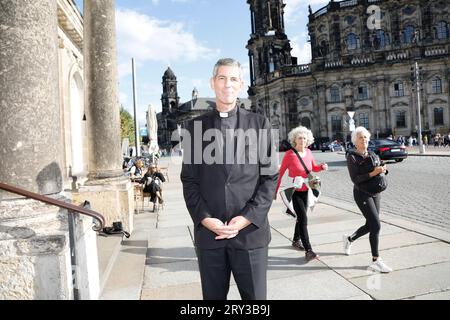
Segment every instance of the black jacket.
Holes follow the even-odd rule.
[[[158,179],[162,182],[165,182],[165,179],[162,173],[158,172],[155,172],[151,174],[147,172],[141,180],[140,183],[145,185],[143,191],[146,192],[155,192],[154,188],[151,184],[147,184],[147,178],[151,177],[154,181],[154,179]]]
[[[269,149],[269,155],[275,155],[270,134],[270,125],[266,118],[260,115],[238,108],[238,121],[237,127],[245,131],[251,128],[256,129],[259,139],[265,135],[266,140],[251,141],[247,140],[242,141],[239,150],[244,151],[234,153],[241,158],[240,164],[236,163],[236,157],[229,173],[223,164],[207,164],[202,157],[195,162],[194,148],[197,150],[197,155],[207,153],[211,150],[211,141],[203,141],[205,131],[209,129],[218,129],[218,116],[215,110],[190,121],[186,128],[192,138],[193,143],[183,143],[184,155],[181,176],[184,196],[187,208],[194,223],[194,234],[196,247],[207,249],[218,248],[228,245],[242,249],[250,249],[263,247],[268,245],[270,241],[270,229],[267,215],[272,203],[278,177],[278,161],[273,160],[267,161],[258,156],[256,161],[251,160],[255,155],[255,147],[264,146]],[[228,240],[215,240],[216,234],[204,227],[201,222],[204,218],[209,217],[217,218],[224,222],[230,221],[233,217],[241,215],[252,221],[250,225],[240,231],[236,237]],[[194,122],[198,128],[201,123],[201,130],[194,131]],[[257,129],[266,129],[263,133]]]
[[[347,158],[347,165],[351,179],[356,189],[361,190],[360,185],[372,178],[368,175],[373,171],[376,166],[380,166],[382,164],[378,155],[371,151],[368,151],[368,156],[364,157],[354,151],[350,151]]]

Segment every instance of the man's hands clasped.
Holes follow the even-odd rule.
[[[249,220],[242,216],[237,216],[233,218],[228,222],[224,223],[220,220],[216,218],[206,218],[201,221],[202,225],[213,232],[218,235],[215,238],[216,240],[229,239],[233,238],[238,235],[239,231],[251,224]]]

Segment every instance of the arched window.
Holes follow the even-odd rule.
[[[176,104],[173,100],[172,102],[170,102],[169,108],[169,112],[171,113],[175,111]]]
[[[268,53],[269,68],[269,72],[274,72],[275,68],[274,60],[273,55],[273,51],[271,48]]]
[[[307,117],[302,117],[301,120],[301,125],[309,129],[311,129],[311,122],[309,118]]]
[[[327,55],[328,53],[329,48],[328,47],[328,42],[326,40],[322,40],[319,45],[318,48],[318,55],[319,57],[323,57]]]
[[[73,76],[70,81],[70,97],[71,119],[71,147],[72,157],[71,161],[72,171],[72,175],[78,175],[84,171],[83,144],[83,130],[82,121],[84,112],[83,85],[83,81],[79,72],[76,72]]]
[[[412,25],[407,25],[403,31],[402,39],[403,43],[408,43],[406,44],[412,43],[413,38],[415,29],[414,28]]]
[[[331,102],[340,102],[341,100],[340,96],[340,92],[339,87],[335,86],[332,86],[330,90],[330,94]]]
[[[439,39],[447,39],[448,37],[448,27],[446,22],[445,21],[441,21],[437,23],[436,28],[436,38]]]
[[[357,49],[358,45],[358,40],[357,36],[353,33],[349,33],[351,34],[347,35],[346,42],[348,51],[349,50],[353,50]]]
[[[442,125],[444,124],[444,120],[443,109],[442,107],[436,107],[438,108],[434,108],[434,125]]]
[[[442,82],[440,78],[438,77],[436,77],[432,79],[432,93],[437,94],[442,93]]]
[[[384,30],[380,29],[378,29],[377,31],[376,29],[374,36],[374,40],[373,45],[375,49],[382,49],[386,47],[386,46],[390,44],[389,39]]]

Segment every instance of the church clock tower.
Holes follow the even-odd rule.
[[[246,47],[249,51],[251,87],[264,83],[267,79],[267,75],[281,70],[284,65],[291,65],[297,63],[296,58],[291,57],[291,49],[290,42],[285,34],[284,17],[284,9],[285,5],[282,0],[246,0],[250,6],[251,20],[251,37]]]
[[[162,78],[163,93],[161,98],[162,104],[162,113],[165,115],[178,112],[179,99],[177,91],[177,80],[175,75],[169,66],[164,74]]]

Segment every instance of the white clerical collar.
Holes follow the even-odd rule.
[[[237,113],[237,107],[236,107],[231,110],[227,112],[221,112],[216,109],[216,111],[218,114],[220,118],[227,118],[233,116]]]

